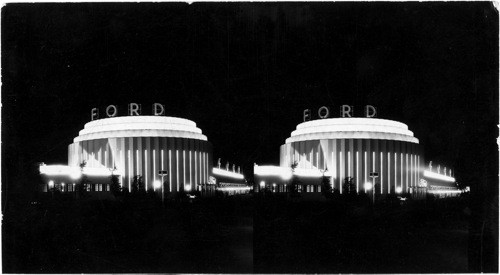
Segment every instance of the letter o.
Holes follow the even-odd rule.
[[[325,106],[323,106],[318,109],[318,116],[322,119],[328,118],[329,116],[329,108]],[[323,115],[322,116],[322,111],[326,111],[327,112]]]
[[[117,109],[115,105],[109,105],[108,107],[107,105],[106,112],[107,116],[110,117],[115,117],[117,114]],[[110,115],[110,109],[113,109],[113,111]]]

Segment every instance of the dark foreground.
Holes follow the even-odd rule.
[[[415,273],[467,272],[468,220],[465,199],[446,199],[438,201],[418,202],[409,202],[405,206],[397,203],[381,205],[373,209],[367,202],[343,203],[338,201],[318,202],[291,202],[279,197],[257,199],[254,221],[254,272],[287,273]]]
[[[467,255],[469,232],[468,202],[463,198],[409,202],[405,205],[394,203],[381,204],[374,208],[364,200],[354,202],[342,199],[316,202],[295,200],[269,195],[205,198],[201,200],[169,202],[164,209],[157,197],[129,197],[118,201],[78,200],[65,196],[46,197],[37,204],[22,203],[9,205],[4,213],[3,226],[3,273],[104,273],[137,272],[180,273],[366,273],[449,273],[468,272]]]
[[[253,262],[252,239],[253,233],[251,200],[248,196],[197,201],[170,202],[164,211],[161,207],[160,201],[149,198],[133,199],[122,201],[77,201],[67,198],[59,198],[43,201],[41,205],[10,207],[3,220],[3,273],[90,273],[101,272],[106,273],[129,272],[183,272],[192,273],[203,272],[218,273],[253,272]]]

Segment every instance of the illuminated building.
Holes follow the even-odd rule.
[[[195,123],[189,120],[175,117],[155,116],[126,116],[101,119],[92,121],[86,124],[74,141],[68,148],[68,166],[77,167],[85,161],[88,167],[115,169],[119,172],[122,185],[130,190],[135,176],[141,176],[145,190],[154,189],[154,182],[161,179],[158,171],[169,171],[164,180],[169,183],[165,187],[169,192],[185,190],[201,190],[201,186],[207,183],[212,167],[212,147]]]
[[[45,183],[42,189],[46,191],[55,189],[64,192],[73,192],[83,175],[88,179],[85,184],[87,191],[102,192],[110,191],[111,175],[117,176],[122,188],[131,191],[135,188],[146,190],[160,191],[167,193],[200,191],[204,194],[212,194],[216,189],[216,183],[219,177],[233,179],[236,183],[245,182],[243,175],[234,171],[228,171],[219,172],[213,168],[212,151],[212,145],[197,127],[195,122],[181,118],[164,116],[164,106],[154,102],[152,115],[141,115],[141,104],[131,103],[128,107],[128,116],[117,117],[118,107],[110,104],[105,110],[106,118],[99,119],[99,111],[96,107],[92,109],[91,114],[92,121],[85,124],[84,128],[68,147],[68,165],[40,165],[40,173]]]
[[[252,187],[248,185],[243,175],[239,173],[228,171],[229,169],[225,170],[218,167],[213,167],[213,173],[216,178],[213,179],[213,181],[216,181],[216,189],[224,194],[232,195],[239,194],[244,194],[249,193]]]
[[[109,177],[112,173],[118,176],[122,187],[131,190],[135,179],[141,182],[145,190],[156,190],[155,181],[161,180],[160,171],[168,171],[163,177],[165,192],[172,192],[211,189],[215,188],[209,184],[209,178],[212,174],[212,146],[193,121],[181,118],[157,115],[151,116],[133,116],[111,117],[94,120],[85,124],[84,128],[68,147],[68,166],[41,166],[40,171],[45,181],[52,180],[60,187],[62,181],[71,182],[76,182],[79,177],[73,176],[80,173],[80,164],[87,163],[83,169],[83,174],[100,177],[102,179],[95,178],[94,182],[105,181],[104,188],[98,184],[92,185],[92,191],[109,191]],[[71,191],[66,184],[66,191]]]
[[[418,140],[404,123],[371,117],[343,117],[339,118],[328,118],[306,121],[297,125],[296,129],[280,148],[280,166],[254,166],[255,188],[261,190],[268,190],[274,192],[287,192],[292,176],[298,177],[299,181],[298,191],[305,193],[321,193],[321,180],[323,176],[328,177],[331,188],[344,194],[344,180],[351,177],[356,192],[367,191],[365,186],[372,186],[373,181],[376,194],[415,193],[422,187],[420,183],[423,176],[423,154]],[[296,167],[292,173],[291,167],[295,162]],[[376,173],[377,177],[369,177],[372,172]]]

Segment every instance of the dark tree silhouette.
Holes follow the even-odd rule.
[[[111,181],[110,186],[110,190],[115,197],[120,195],[122,193],[122,189],[119,183],[119,177],[116,175],[111,175],[110,180]]]
[[[333,196],[332,188],[330,182],[330,178],[323,175],[321,179],[321,186],[322,194],[327,198],[332,198]]]
[[[87,177],[83,172],[84,169],[88,162],[84,161],[81,163],[80,164],[81,176],[80,180],[76,186],[78,196],[81,198],[85,197],[87,194],[87,185],[90,182]]]
[[[140,183],[138,182],[142,181],[142,177],[139,175],[135,175],[133,178],[133,180],[131,186],[131,193],[133,193],[134,194],[139,192],[140,188]]]
[[[356,194],[356,188],[355,179],[352,177],[346,177],[345,179],[344,177],[343,188],[343,194],[350,195]]]
[[[289,186],[289,192],[292,197],[297,196],[298,194],[298,186],[301,182],[300,181],[295,174],[295,170],[299,163],[295,162],[291,164],[292,176]]]

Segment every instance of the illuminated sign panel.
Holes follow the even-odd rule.
[[[138,116],[142,115],[142,108],[141,104],[133,103],[131,103],[127,105],[127,115],[130,116]],[[154,103],[152,106],[152,110],[151,114],[155,116],[161,116],[165,115],[165,106],[159,103]],[[118,115],[118,107],[115,105],[108,105],[105,109],[105,114],[108,118],[115,117]],[[91,119],[92,121],[100,118],[99,115],[99,109],[97,108],[92,108],[91,113]]]
[[[340,108],[340,116],[344,118],[349,117],[353,117],[354,115],[354,106],[348,105],[341,105]],[[374,106],[370,105],[366,105],[364,109],[364,117],[371,118],[376,117],[377,115],[377,110]],[[329,107],[325,106],[323,106],[318,109],[317,116],[318,118],[323,119],[329,118],[331,113]],[[312,113],[310,109],[305,109],[303,112],[303,121],[310,121],[312,118]]]

